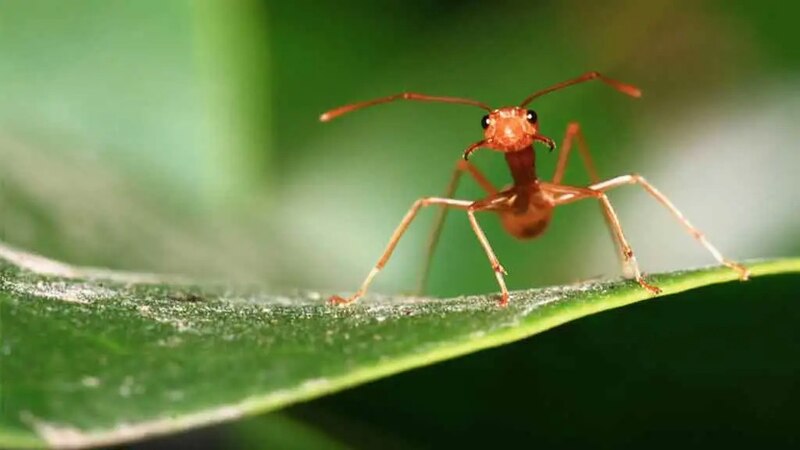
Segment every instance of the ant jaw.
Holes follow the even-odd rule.
[[[464,152],[462,156],[464,161],[468,161],[471,154],[475,151],[482,147],[486,147],[493,148],[489,140],[482,140],[470,145]]]
[[[473,144],[465,150],[462,156],[465,161],[468,161],[472,153],[480,148],[487,148],[499,152],[503,153],[507,153],[517,151],[525,148],[525,146],[520,148],[512,147],[507,147],[499,144],[492,139],[486,139]]]
[[[507,146],[500,145],[492,139],[486,139],[475,143],[469,146],[463,153],[462,158],[467,162],[472,153],[480,148],[485,147],[499,152],[506,153],[519,151],[529,147],[533,141],[538,141],[546,145],[549,151],[551,152],[556,149],[556,145],[555,141],[547,137],[539,135],[533,135],[525,145],[521,146],[505,147]]]
[[[546,146],[548,147],[549,152],[551,152],[557,148],[555,141],[550,138],[543,136],[539,135],[535,135],[533,140],[541,142]]]

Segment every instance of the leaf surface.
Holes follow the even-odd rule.
[[[0,446],[37,446],[82,447],[125,442],[264,412],[407,370],[524,338],[572,320],[612,308],[654,298],[631,281],[605,281],[513,292],[509,308],[498,308],[494,296],[467,296],[448,299],[374,296],[350,307],[329,307],[324,301],[326,294],[306,291],[278,292],[252,288],[235,288],[146,275],[73,267],[0,246],[0,335],[2,342],[0,357]],[[651,278],[669,295],[707,285],[737,280],[736,274],[726,268],[714,267],[656,275]],[[800,271],[800,258],[749,262],[754,276]]]

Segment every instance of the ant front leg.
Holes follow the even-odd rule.
[[[567,128],[552,181],[553,184],[561,184],[566,171],[567,164],[572,150],[575,143],[582,160],[584,166],[589,176],[591,183],[598,183],[600,180],[598,173],[579,123],[575,122],[570,122]],[[624,255],[624,242],[619,241],[618,234],[614,229],[613,220],[606,208],[601,205],[604,220],[608,228],[615,243],[622,253],[619,254]],[[623,274],[628,277],[635,274],[636,269],[629,264],[629,260],[622,256],[621,261],[623,265]]]
[[[426,256],[421,273],[419,283],[416,291],[417,295],[423,294],[426,288],[433,258],[449,208],[443,204],[437,215],[428,240]],[[449,198],[453,197],[458,186],[462,174],[466,172],[490,195],[497,195],[497,190],[481,171],[468,161],[460,157],[443,198]]]
[[[426,206],[435,205],[441,205],[444,207],[453,207],[461,209],[469,209],[473,202],[446,198],[428,197],[417,200],[409,210],[393,233],[386,248],[378,261],[354,295],[346,298],[335,295],[330,298],[329,302],[333,304],[346,304],[354,302],[363,296],[366,292],[373,279],[385,265],[391,256],[400,239],[421,208]]]
[[[509,299],[509,294],[504,277],[507,273],[500,263],[483,231],[478,223],[474,213],[478,211],[490,209],[482,206],[482,202],[475,202],[467,211],[468,216],[471,225],[478,239],[485,251],[490,262],[501,291],[501,297],[499,302],[499,306],[503,307],[507,306]]]
[[[568,126],[561,148],[558,161],[552,181],[555,184],[561,184],[565,173],[568,160],[573,146],[573,142],[577,141],[577,147],[589,176],[591,183],[596,183],[600,181],[598,174],[579,124],[576,122],[571,122]]]
[[[638,184],[649,194],[654,198],[663,206],[682,224],[689,234],[708,250],[711,254],[719,263],[728,267],[737,272],[741,280],[747,280],[751,272],[746,267],[739,263],[726,259],[707,239],[704,234],[692,225],[688,220],[674,205],[669,199],[652,185],[643,177],[637,174],[630,174],[617,177],[589,186],[590,189],[601,192],[604,192],[617,187],[628,184]]]
[[[634,253],[625,236],[619,219],[605,193],[599,190],[547,183],[540,184],[544,190],[554,195],[555,199],[555,207],[584,199],[597,199],[600,203],[607,222],[612,232],[613,237],[619,248],[624,267],[632,270],[634,279],[644,288],[653,294],[659,294],[661,289],[648,283],[644,278],[640,270]]]

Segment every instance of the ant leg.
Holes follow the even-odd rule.
[[[564,137],[557,164],[552,181],[555,184],[561,184],[564,176],[571,151],[573,147],[573,142],[577,141],[577,148],[579,152],[585,168],[589,176],[591,183],[598,183],[600,180],[594,163],[584,136],[578,122],[570,122]],[[614,241],[618,248],[622,250],[624,245],[617,237],[612,224],[612,219],[605,208],[601,208],[603,212],[604,219]],[[623,274],[626,276],[632,276],[635,271],[624,257],[620,259],[623,266]]]
[[[400,239],[421,208],[425,206],[436,205],[466,209],[470,208],[473,202],[446,198],[426,197],[416,201],[406,214],[392,235],[386,248],[378,261],[355,294],[347,298],[334,295],[329,299],[329,303],[336,304],[346,304],[351,303],[357,300],[365,294],[374,277],[385,265],[391,256]]]
[[[503,307],[507,306],[509,298],[509,294],[506,286],[504,277],[507,273],[500,263],[484,233],[478,223],[474,213],[483,209],[477,202],[467,210],[468,217],[473,230],[484,249],[490,262],[501,291],[501,297],[499,302],[499,306]]]
[[[552,181],[555,184],[561,184],[572,147],[573,141],[577,140],[577,146],[592,183],[596,183],[600,181],[593,161],[579,124],[576,122],[571,122],[568,126],[561,148],[558,161]]]
[[[542,188],[546,191],[556,195],[554,202],[555,206],[558,206],[589,198],[596,198],[600,203],[603,211],[616,242],[619,244],[619,248],[624,266],[623,268],[630,268],[633,273],[633,278],[644,288],[655,295],[661,292],[661,289],[646,282],[640,270],[633,251],[624,235],[620,221],[605,193],[598,190],[546,183],[542,183]]]
[[[439,210],[428,240],[426,256],[421,273],[420,278],[416,292],[417,295],[421,295],[426,289],[431,266],[433,258],[449,208],[444,205]],[[449,198],[454,195],[462,174],[465,172],[469,173],[475,180],[489,195],[497,195],[497,190],[485,176],[472,164],[460,157],[447,188],[444,198]]]
[[[740,279],[745,280],[749,278],[750,272],[747,268],[739,263],[726,259],[706,238],[704,234],[692,225],[688,220],[674,205],[668,198],[653,186],[643,177],[637,174],[630,174],[617,177],[589,186],[590,189],[602,192],[627,184],[638,184],[661,204],[668,209],[673,216],[681,223],[691,236],[707,249],[718,262],[730,268],[739,274]]]

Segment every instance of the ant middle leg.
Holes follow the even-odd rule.
[[[415,201],[393,233],[383,253],[358,290],[351,296],[346,298],[335,295],[329,298],[329,303],[336,304],[346,304],[354,302],[363,296],[367,291],[373,279],[387,263],[402,236],[405,232],[422,207],[433,205],[441,205],[444,207],[452,207],[466,210],[474,203],[470,201],[457,200],[448,198],[427,197]]]
[[[741,280],[747,280],[751,272],[746,267],[739,263],[729,260],[723,256],[719,250],[709,242],[703,233],[692,225],[689,221],[674,205],[669,199],[652,185],[643,177],[637,174],[630,174],[616,177],[599,183],[592,184],[589,188],[596,191],[603,192],[623,185],[632,184],[636,184],[640,186],[671,213],[684,227],[690,235],[708,250],[711,254],[719,263],[728,267],[737,272]]]
[[[423,294],[427,286],[429,276],[434,254],[435,253],[445,220],[449,211],[446,205],[442,205],[435,219],[434,224],[428,239],[426,255],[420,275],[419,282],[416,291],[417,296]],[[460,181],[462,174],[467,173],[490,195],[496,195],[498,191],[479,169],[469,162],[460,157],[443,197],[448,198],[453,197]]]
[[[549,183],[542,183],[542,189],[554,195],[554,206],[559,206],[585,199],[598,199],[613,237],[618,246],[623,264],[623,269],[630,269],[635,280],[644,288],[653,294],[661,293],[661,289],[648,283],[640,271],[635,255],[624,234],[621,224],[617,215],[605,193],[597,190]]]

